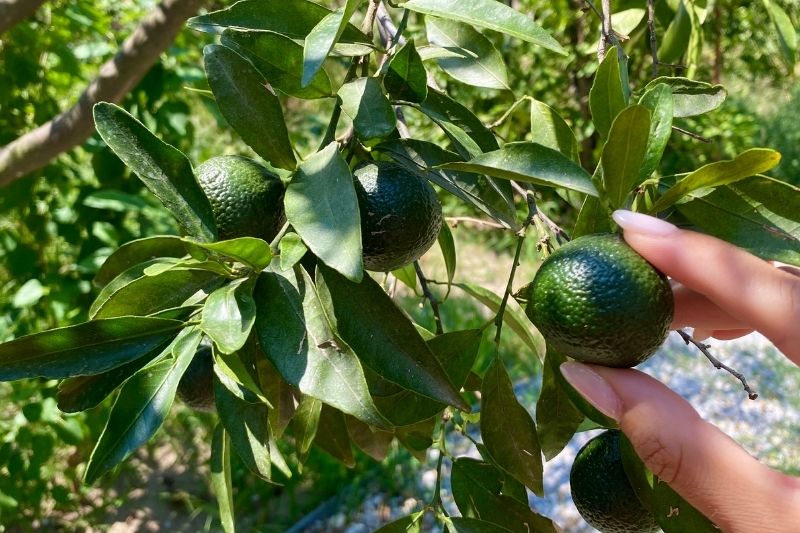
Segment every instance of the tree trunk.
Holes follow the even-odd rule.
[[[43,4],[45,0],[0,0],[0,35],[13,27],[20,22],[30,16]]]

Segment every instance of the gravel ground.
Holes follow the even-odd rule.
[[[711,341],[711,352],[725,363],[743,373],[759,394],[757,401],[750,401],[737,380],[723,371],[716,371],[694,347],[687,347],[676,334],[672,334],[662,351],[638,368],[666,383],[690,402],[702,416],[738,441],[752,454],[767,464],[785,471],[797,472],[800,468],[800,375],[800,369],[787,360],[759,335],[753,334],[735,341]],[[539,498],[529,494],[531,506],[538,512],[551,518],[567,532],[581,533],[594,531],[578,514],[571,501],[568,476],[573,459],[580,447],[597,432],[586,432],[575,436],[563,452],[545,465],[544,475],[546,498]],[[422,502],[414,498],[392,497],[387,494],[376,494],[366,499],[359,509],[340,509],[313,524],[305,523],[302,531],[366,533],[422,507]],[[432,450],[426,464],[419,468],[414,481],[421,494],[431,494],[435,481],[436,452]],[[454,434],[448,444],[451,454],[479,457],[469,440]],[[537,382],[517,385],[517,396],[533,414]],[[449,513],[458,515],[448,487],[443,486],[443,499]],[[426,530],[437,531],[437,524],[430,523]]]

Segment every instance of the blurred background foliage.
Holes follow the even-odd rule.
[[[174,223],[142,185],[95,135],[88,142],[50,162],[46,167],[0,190],[0,341],[84,320],[94,294],[92,277],[107,255],[122,243],[149,235],[177,232]],[[108,523],[136,498],[135,489],[145,483],[142,472],[151,472],[158,484],[153,493],[166,514],[180,512],[196,530],[211,528],[216,511],[204,473],[213,419],[178,405],[158,438],[117,474],[89,489],[78,482],[93,443],[99,437],[108,402],[87,413],[66,416],[55,407],[56,381],[0,383],[0,531],[51,528],[79,529],[90,524]],[[726,86],[730,97],[715,113],[678,121],[678,125],[711,141],[705,142],[674,133],[661,167],[664,175],[688,171],[710,161],[727,158],[753,145],[776,147],[784,156],[774,176],[800,185],[800,90],[795,89],[794,65],[781,54],[780,43],[762,3],[733,0],[708,1],[702,53],[693,77]],[[34,15],[0,36],[0,147],[71,106],[100,67],[156,4],[155,0],[58,0],[45,3]],[[578,135],[587,169],[598,159],[597,146],[586,99],[595,68],[599,21],[581,0],[523,0],[510,3],[535,17],[571,54],[563,59],[529,44],[497,34],[486,33],[504,57],[509,73],[509,91],[482,89],[463,85],[437,70],[434,82],[490,124],[500,118],[520,96],[529,95],[555,108]],[[253,154],[229,131],[206,90],[201,50],[211,37],[186,30],[121,104],[164,140],[182,149],[195,164],[222,153]],[[285,480],[284,487],[263,484],[239,464],[234,473],[237,503],[244,526],[262,523],[267,518],[279,532],[347,486],[354,487],[343,496],[357,499],[378,489],[402,495],[415,462],[407,452],[396,450],[381,464],[360,455],[355,469],[348,470],[316,450],[300,476]],[[510,263],[511,234],[462,222],[454,231],[462,264],[470,264],[464,253],[488,248],[493,255],[474,260],[471,275],[504,278]],[[641,89],[652,76],[644,0],[613,1],[614,13],[626,11],[634,22],[625,41],[633,90]],[[310,154],[324,131],[333,102],[284,100],[284,112],[299,154]],[[489,315],[455,289],[442,310],[446,329],[476,327]],[[521,105],[494,131],[506,141],[530,138],[529,107]],[[515,379],[538,372],[520,342],[504,336],[504,361],[512,362]],[[576,211],[554,193],[547,193],[539,205],[567,228]],[[423,129],[421,117],[409,110],[407,123],[416,134],[444,145],[445,137],[438,131]],[[656,34],[665,35],[676,1],[657,1]],[[407,291],[402,303],[421,323],[433,324],[427,308],[420,309],[420,298]],[[448,196],[442,196],[447,215],[480,216]],[[412,15],[408,32],[424,42],[424,21]],[[527,246],[523,262],[531,273],[538,259],[534,246]],[[797,26],[799,1],[780,2]],[[686,74],[682,67],[661,66],[660,75]],[[182,486],[174,480],[193,473],[199,481]],[[334,60],[330,72],[341,79],[343,67]],[[219,8],[230,2],[207,2],[206,9]],[[160,452],[172,457],[171,462],[158,459]]]

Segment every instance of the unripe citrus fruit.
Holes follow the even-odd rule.
[[[182,401],[194,409],[212,413],[215,409],[215,397],[213,387],[214,372],[212,350],[210,346],[201,345],[187,368],[178,385],[177,394]]]

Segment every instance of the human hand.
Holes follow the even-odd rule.
[[[617,421],[648,468],[726,532],[797,532],[800,522],[800,479],[777,472],[762,464],[716,427],[704,421],[685,400],[652,377],[633,369],[616,369],[569,362],[562,365],[561,370],[568,382],[600,411]],[[674,327],[692,326],[709,332],[718,338],[733,338],[754,330],[760,331],[794,362],[800,365],[800,278],[713,237],[679,229],[671,224],[645,215],[617,211],[613,217],[623,229],[626,241],[657,268],[674,279],[675,311]]]

